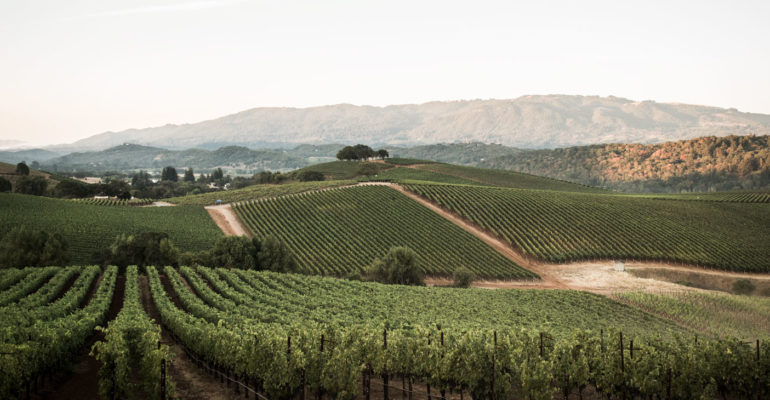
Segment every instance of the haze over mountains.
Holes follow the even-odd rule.
[[[305,108],[255,108],[212,120],[196,123],[102,133],[65,146],[58,146],[58,150],[101,150],[124,143],[130,143],[176,149],[198,148],[213,149],[228,145],[240,145],[252,147],[289,147],[300,144],[359,143],[406,146],[437,143],[472,142],[497,143],[513,147],[535,149],[606,143],[653,143],[707,136],[745,135],[750,134],[763,135],[770,134],[770,115],[747,113],[715,107],[647,101],[639,102],[617,97],[557,95],[538,95],[506,100],[479,100],[425,103],[417,105],[393,105],[385,107],[359,106],[345,104]]]

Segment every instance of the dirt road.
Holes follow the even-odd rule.
[[[234,212],[230,204],[226,204],[222,205],[210,206],[205,207],[209,214],[220,229],[228,236],[244,236],[252,237],[251,233],[248,231]]]

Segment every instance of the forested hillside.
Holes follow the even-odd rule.
[[[626,191],[657,192],[751,190],[770,188],[770,136],[728,136],[724,137],[706,137],[652,145],[636,144],[615,144],[584,146],[546,150],[525,151],[517,154],[489,159],[478,164],[485,167],[511,170],[573,181],[594,186],[601,186]]]

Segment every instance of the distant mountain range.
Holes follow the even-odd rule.
[[[306,108],[255,108],[212,120],[196,123],[102,133],[67,145],[50,148],[55,151],[101,150],[125,143],[176,149],[198,148],[215,149],[223,146],[236,145],[254,148],[289,148],[299,144],[364,143],[374,146],[410,146],[439,143],[483,142],[528,149],[565,147],[603,143],[656,143],[707,136],[745,135],[749,134],[764,135],[770,133],[770,115],[745,113],[733,109],[646,101],[639,102],[617,97],[543,95],[522,97],[508,100],[479,100],[425,103],[417,105],[393,105],[385,107],[359,106],[345,104]]]

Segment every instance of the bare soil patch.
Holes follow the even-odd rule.
[[[210,206],[205,207],[209,214],[220,229],[228,236],[244,236],[252,237],[251,233],[247,230],[234,212],[229,204],[224,205]]]

